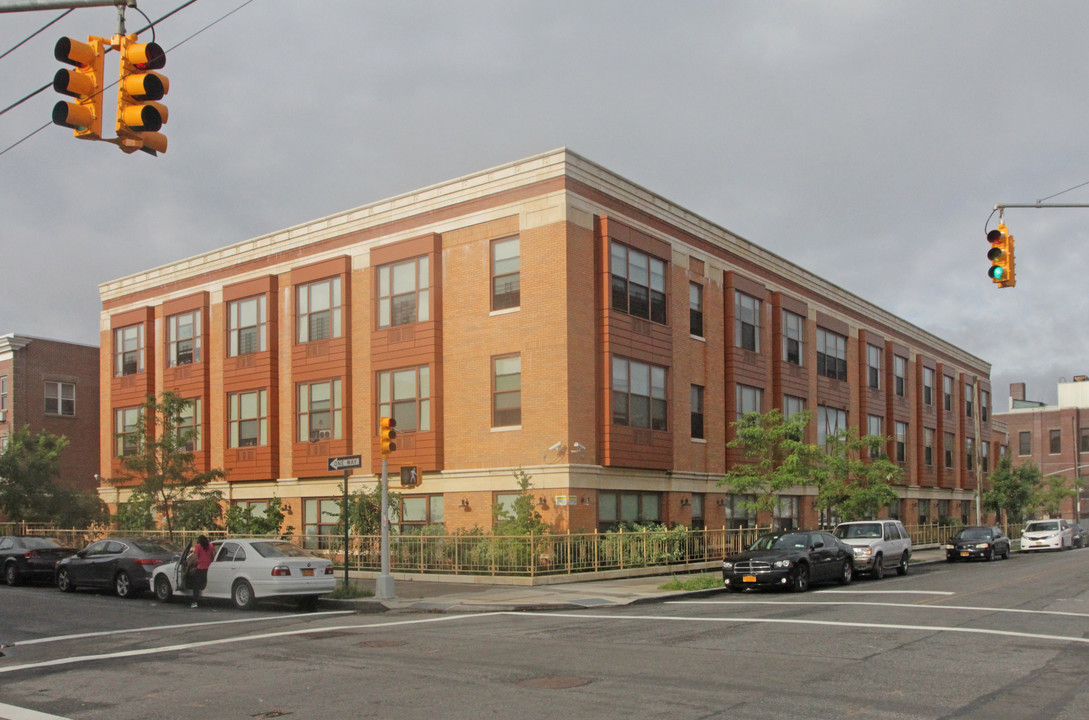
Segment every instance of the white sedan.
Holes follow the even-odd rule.
[[[1073,547],[1073,536],[1072,525],[1064,519],[1033,520],[1023,527],[1021,539],[1021,551],[1048,550],[1065,550]]]
[[[238,609],[251,610],[258,601],[273,598],[293,598],[304,610],[316,609],[319,596],[334,591],[336,584],[331,560],[317,557],[297,545],[283,540],[262,538],[218,540],[213,543],[214,560],[208,569],[207,586],[201,593],[202,598],[230,599]],[[185,561],[189,550],[188,546],[178,561],[156,566],[150,582],[159,602],[169,602],[175,593],[188,597],[191,593],[185,582]]]

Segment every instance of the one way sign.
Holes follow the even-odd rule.
[[[346,456],[328,457],[328,470],[332,471],[341,470],[345,470],[351,468],[357,468],[361,467],[361,455],[350,455]]]

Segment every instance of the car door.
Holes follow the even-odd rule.
[[[103,559],[109,541],[101,540],[93,543],[70,560],[67,566],[68,572],[73,582],[85,585],[93,582],[93,574],[96,560]]]
[[[1005,536],[1001,528],[994,526],[992,529],[994,539],[993,544],[993,551],[995,555],[1004,556],[1009,550],[1009,538]]]
[[[240,551],[244,559],[245,554],[239,543],[232,541],[222,541],[219,545],[218,551],[214,553],[214,559],[208,569],[207,586],[202,594],[207,597],[229,597],[232,585],[237,569],[237,562],[236,557]]]
[[[106,542],[102,552],[96,554],[90,561],[88,583],[97,586],[107,587],[111,585],[115,574],[120,566],[124,553],[128,550],[128,546],[120,542],[111,540]]]
[[[835,564],[835,555],[837,548],[837,544],[828,542],[822,533],[810,533],[808,543],[810,550],[811,581],[821,581],[826,580],[832,575]]]

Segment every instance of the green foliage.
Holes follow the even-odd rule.
[[[531,492],[532,486],[530,482],[531,478],[523,469],[519,468],[514,474],[520,491],[518,496],[512,504],[513,514],[497,504],[494,509],[497,520],[493,530],[494,534],[498,536],[541,535],[550,532],[550,526],[544,522],[541,515],[535,508],[534,498]]]
[[[201,530],[222,530],[223,512],[222,508],[223,494],[219,490],[214,491],[198,491],[195,497],[177,502],[174,509],[175,517],[175,525],[178,529],[194,531]]]
[[[1075,489],[1067,484],[1067,478],[1060,476],[1054,476],[1047,479],[1045,487],[1038,492],[1037,500],[1039,508],[1049,517],[1059,517],[1062,503],[1065,499],[1075,497],[1077,493]]]
[[[373,597],[375,592],[363,588],[357,584],[349,582],[346,586],[342,579],[337,584],[336,588],[327,596],[334,599],[353,599]]]
[[[54,519],[58,504],[58,492],[54,480],[59,473],[60,458],[69,441],[65,436],[53,434],[43,430],[32,436],[28,425],[17,430],[9,437],[7,447],[0,456],[0,513],[12,520],[31,522],[48,522]]]
[[[125,473],[118,479],[139,482],[135,491],[153,499],[154,509],[162,515],[169,536],[173,536],[177,511],[181,504],[203,497],[201,490],[210,482],[224,478],[227,474],[219,468],[199,473],[195,466],[193,453],[186,449],[195,439],[196,431],[182,429],[183,414],[191,402],[168,390],[157,401],[154,395],[148,395],[137,422],[136,434],[140,439],[138,452],[121,459]]]
[[[723,583],[721,575],[703,574],[681,578],[673,576],[670,581],[659,586],[659,589],[669,591],[693,591],[717,588],[721,587]]]
[[[990,488],[982,493],[981,502],[983,509],[1000,516],[1005,511],[1008,522],[1017,523],[1023,522],[1031,511],[1038,503],[1039,489],[1042,479],[1040,470],[1033,463],[1025,463],[1013,468],[1011,457],[1005,456],[999,459],[994,470],[988,477]]]
[[[114,516],[113,520],[119,530],[126,531],[142,531],[155,529],[156,525],[153,514],[154,498],[144,492],[137,490],[132,493],[128,502],[119,503],[117,511]]]
[[[853,520],[876,516],[881,509],[899,500],[899,495],[892,486],[903,482],[903,471],[898,465],[888,459],[883,450],[888,438],[871,435],[860,436],[856,428],[851,427],[840,431],[828,438],[823,456],[814,474],[818,491],[814,506],[825,513],[836,514],[844,520]]]
[[[278,534],[285,536],[292,534],[294,530],[291,526],[282,529],[284,518],[281,498],[273,497],[268,503],[266,510],[263,515],[256,515],[252,506],[244,507],[233,505],[228,508],[225,518],[226,529],[229,533],[239,535],[274,535]]]
[[[748,503],[751,509],[760,512],[773,512],[777,495],[793,487],[812,484],[813,469],[822,457],[819,447],[803,442],[805,430],[812,418],[808,410],[797,413],[785,419],[777,408],[766,413],[749,413],[733,424],[737,435],[726,445],[731,448],[743,448],[747,462],[730,469],[718,484],[727,486],[731,493],[754,496],[754,500]]]
[[[358,535],[379,535],[381,531],[381,484],[378,483],[368,490],[364,489],[350,494],[348,514],[352,533]],[[390,507],[396,508],[400,507],[401,494],[387,491],[388,500]],[[342,520],[338,525],[337,532],[342,536],[344,530]],[[341,498],[343,498],[343,483],[341,489]]]

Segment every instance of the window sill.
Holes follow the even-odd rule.
[[[520,306],[516,306],[518,307],[507,308],[499,310],[493,310],[489,312],[490,316],[496,316],[510,314],[520,312]]]
[[[706,339],[704,336],[700,336],[692,334],[688,336],[693,340],[706,343]]]
[[[493,427],[489,430],[494,433],[497,432],[502,432],[519,431],[523,429],[521,425],[516,426],[509,426]]]
[[[707,444],[708,440],[704,438],[690,438],[691,442],[701,444]]]

